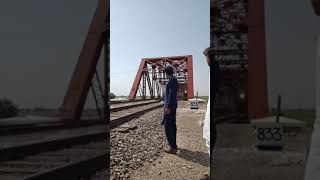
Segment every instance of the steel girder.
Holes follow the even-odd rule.
[[[147,91],[147,82],[150,96],[152,98],[158,97],[159,98],[162,96],[163,88],[168,80],[164,72],[164,68],[170,64],[174,69],[174,74],[178,81],[179,85],[178,96],[181,98],[186,92],[188,100],[194,97],[193,80],[193,72],[192,55],[187,55],[183,56],[160,57],[154,58],[143,58],[140,63],[138,70],[129,95],[129,100],[133,100],[136,99],[137,92],[141,90],[142,99],[146,99]]]
[[[60,118],[66,122],[70,122],[79,121],[81,116],[91,83],[92,80],[96,71],[96,68],[103,46],[105,46],[105,93],[104,106],[107,106],[108,102],[107,100],[109,96],[108,97],[109,85],[109,77],[107,72],[109,67],[108,63],[109,55],[109,38],[110,26],[109,28],[110,21],[109,17],[110,7],[110,0],[99,0],[98,4],[83,46],[75,68],[73,73],[66,93],[60,110]],[[108,108],[104,108],[105,110]],[[104,114],[106,115],[106,111]]]

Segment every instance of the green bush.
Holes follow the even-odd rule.
[[[11,100],[5,98],[1,98],[3,99],[0,99],[0,118],[6,118],[16,116],[18,115],[18,107],[16,105],[15,106]]]
[[[114,95],[111,91],[110,95],[110,99],[112,99],[116,98],[115,93]]]

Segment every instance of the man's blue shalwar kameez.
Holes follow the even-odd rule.
[[[162,125],[164,125],[165,129],[166,136],[171,149],[177,149],[176,140],[177,129],[176,124],[176,119],[177,99],[178,83],[177,78],[173,77],[171,78],[170,78],[166,86],[164,94],[164,119],[163,117]],[[165,111],[166,107],[170,109],[170,114],[166,114]]]

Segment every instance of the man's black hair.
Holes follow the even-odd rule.
[[[173,75],[173,68],[171,66],[167,66],[164,71],[167,75]]]

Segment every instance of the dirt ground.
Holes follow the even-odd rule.
[[[255,134],[253,133],[253,129],[250,125],[242,124],[222,124],[218,126],[218,140],[214,152],[214,166],[212,169],[215,180],[237,180],[241,179],[250,180],[300,180],[304,179],[304,172],[307,148],[310,139],[311,129],[306,128],[299,131],[296,130],[285,134],[284,143],[285,145],[283,151],[264,151],[258,150],[255,146]]]
[[[265,151],[259,150],[255,147],[256,141],[253,127],[249,124],[219,124],[217,128],[218,134],[217,144],[214,150],[213,168],[211,168],[212,179],[217,180],[302,180],[304,176],[305,163],[307,150],[312,130],[309,128],[291,131],[284,136],[284,147],[282,151]],[[178,145],[181,150],[179,155],[175,155],[165,154],[155,161],[151,163],[146,163],[140,168],[133,172],[131,179],[144,180],[166,180],[164,179],[173,180],[197,180],[209,171],[209,160],[207,150],[204,139],[202,137],[202,128],[199,124],[199,120],[204,118],[205,112],[205,106],[202,106],[200,110],[189,110],[187,104],[181,104],[177,112],[177,125],[178,129],[177,140]]]
[[[181,102],[177,111],[177,144],[180,150],[180,152],[176,155],[167,154],[163,153],[163,156],[158,159],[152,163],[147,163],[142,167],[137,170],[132,174],[131,179],[142,180],[194,180],[198,179],[204,175],[209,173],[209,158],[205,144],[205,142],[202,136],[202,128],[199,123],[199,119],[204,119],[205,113],[205,105],[202,105],[199,110],[189,110],[187,102]]]

